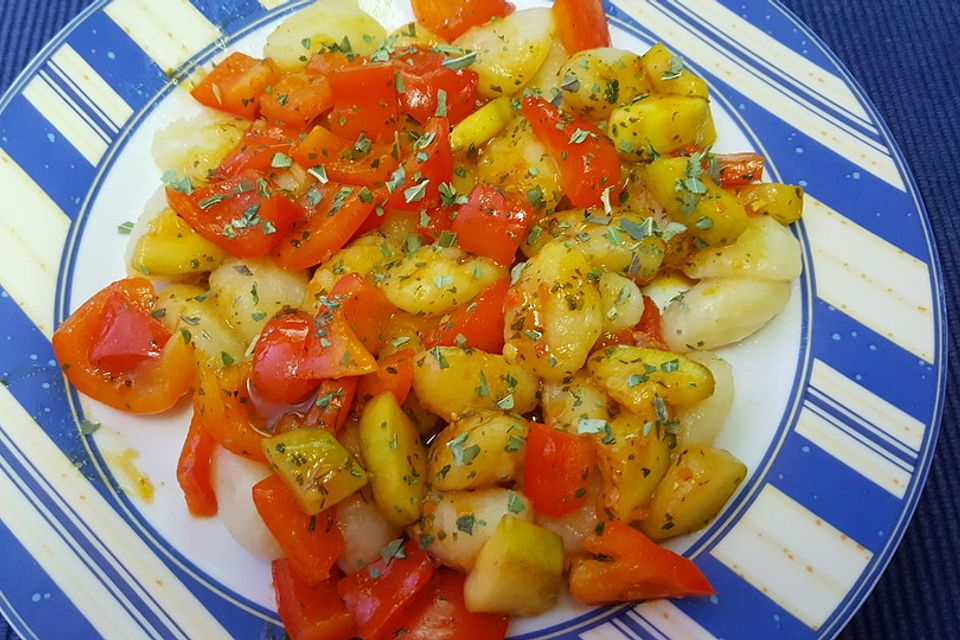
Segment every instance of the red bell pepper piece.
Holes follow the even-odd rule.
[[[447,117],[451,125],[455,125],[475,111],[478,92],[479,75],[472,69],[450,69],[442,64],[447,58],[437,52],[416,48],[399,53],[394,62],[398,75],[399,104],[401,114],[408,115],[420,123],[426,123],[431,116],[439,115]],[[441,104],[440,91],[444,93],[443,104],[446,112],[437,113]]]
[[[391,62],[367,64],[345,68],[330,73],[326,76],[333,96],[333,108],[327,119],[329,129],[336,134],[349,139],[356,139],[363,133],[372,140],[380,142],[390,142],[397,130],[399,118],[395,68]]]
[[[569,579],[571,594],[587,604],[604,604],[666,598],[713,595],[715,591],[699,568],[690,560],[656,544],[640,532],[626,524],[608,520],[597,534],[588,537],[581,542],[585,550],[603,559],[581,559],[574,563]]]
[[[389,208],[407,211],[431,210],[441,205],[442,199],[439,186],[444,183],[448,184],[452,181],[454,160],[450,142],[450,127],[448,118],[429,118],[422,137],[414,145],[411,153],[395,176],[398,184],[388,182],[387,187],[391,194],[388,201]]]
[[[306,72],[285,73],[274,85],[267,88],[260,98],[261,115],[268,120],[281,122],[304,129],[316,120],[332,106],[333,97],[329,83],[324,76]]]
[[[602,0],[555,0],[552,9],[555,23],[558,29],[562,42],[569,53],[573,54],[584,50],[611,46],[609,26],[603,6]]]
[[[524,477],[524,492],[530,499],[536,511],[554,517],[560,517],[582,506],[585,502],[595,458],[594,445],[588,438],[557,430],[541,424],[530,424],[525,448]]]
[[[450,228],[457,236],[458,243],[461,248],[477,255],[487,257],[504,266],[512,265],[518,249],[534,220],[534,213],[527,205],[505,195],[501,190],[484,183],[479,183],[472,191],[468,202],[461,206]]]
[[[274,159],[278,154],[289,154],[293,145],[299,141],[299,130],[279,125],[267,125],[262,121],[257,121],[245,134],[237,146],[221,163],[214,173],[214,179],[220,180],[233,177],[248,169],[268,172],[273,169]]]
[[[144,278],[130,278],[113,283],[93,296],[59,326],[53,337],[53,350],[69,382],[86,395],[115,408],[135,413],[157,413],[170,408],[193,387],[196,369],[192,348],[179,338],[171,340],[170,335],[151,315],[156,299],[152,283]]]
[[[280,74],[276,66],[271,60],[259,60],[237,52],[230,55],[216,66],[190,93],[199,102],[207,106],[248,119],[255,119],[259,111],[259,99],[265,88],[273,83]]]
[[[381,638],[394,627],[409,605],[427,586],[434,573],[435,567],[428,554],[412,541],[408,541],[390,558],[380,560],[341,580],[338,586],[338,591],[349,610],[353,612],[360,635],[365,638]]]
[[[437,346],[463,346],[497,354],[501,352],[504,344],[504,304],[510,285],[506,279],[495,283],[482,290],[472,302],[454,309],[448,318],[442,320],[433,333],[424,342],[425,347],[430,348]]]
[[[315,176],[325,176],[330,182],[371,187],[382,187],[399,165],[398,161],[393,155],[392,146],[374,143],[365,138],[355,141],[346,140],[332,133],[328,128],[318,125],[291,151],[291,155],[303,168],[312,169]]]
[[[177,471],[177,479],[186,501],[190,513],[196,516],[211,516],[216,514],[218,509],[217,500],[211,481],[211,469],[212,457],[218,442],[207,433],[198,417],[194,413],[178,460]]]
[[[505,637],[509,621],[508,617],[484,613],[473,613],[466,609],[463,593],[465,578],[463,574],[447,569],[439,569],[425,590],[411,603],[403,614],[393,633],[384,636],[390,638],[401,638],[405,640],[501,640]]]
[[[259,171],[249,170],[223,181],[208,184],[188,194],[170,187],[166,188],[167,202],[197,233],[235,256],[242,258],[261,257],[273,250],[303,214],[299,206],[290,201]]]
[[[252,491],[253,501],[261,518],[281,548],[293,572],[307,584],[314,585],[328,579],[337,559],[344,549],[344,541],[336,520],[335,509],[330,508],[313,517],[304,513],[297,500],[278,475],[272,474],[254,485]]]
[[[765,161],[764,156],[751,152],[730,154],[718,154],[714,155],[719,165],[719,184],[724,187],[731,187],[747,185],[762,180]]]
[[[334,286],[328,297],[339,305],[339,310],[349,327],[369,352],[376,353],[385,345],[388,337],[387,324],[390,318],[397,312],[397,308],[389,301],[380,289],[358,274],[352,273],[342,277]]]
[[[325,429],[337,434],[348,419],[356,394],[359,381],[359,377],[347,377],[336,380],[329,380],[322,382],[316,395],[316,399],[305,419],[305,425]]]
[[[264,436],[264,422],[257,413],[249,394],[248,382],[250,370],[250,363],[240,363],[220,369],[206,364],[199,365],[198,388],[193,400],[194,418],[199,421],[205,431],[222,446],[231,452],[259,462],[267,462],[260,446]]]
[[[311,187],[300,201],[302,209],[307,214],[279,241],[274,257],[280,267],[289,270],[300,270],[322,263],[345,245],[374,209],[372,194],[368,199],[363,194],[362,189],[330,183]]]
[[[356,627],[353,614],[345,607],[338,594],[336,580],[331,579],[312,586],[302,581],[291,569],[288,560],[283,559],[272,562],[272,574],[279,614],[290,640],[348,640],[356,636]]]
[[[360,379],[358,390],[358,397],[365,402],[382,393],[389,391],[393,393],[400,405],[404,403],[412,386],[414,367],[413,363],[415,354],[414,349],[404,349],[378,361],[378,370],[364,376]]]
[[[609,203],[617,204],[621,190],[621,163],[618,153],[609,138],[590,121],[563,113],[542,99],[530,97],[523,101],[522,110],[540,141],[544,143],[559,172],[561,190],[575,207],[590,207],[602,205],[605,192]]]

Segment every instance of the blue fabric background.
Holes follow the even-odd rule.
[[[960,289],[957,265],[960,260],[960,219],[956,197],[960,151],[960,59],[955,38],[960,29],[960,1],[946,0],[782,0],[826,41],[864,86],[898,139],[916,176],[936,234],[946,281],[947,307],[951,318],[956,318]],[[960,392],[951,384],[957,380],[957,342],[948,342],[950,365],[942,432],[928,483],[904,540],[876,589],[841,636],[844,640],[891,638],[960,638]],[[4,90],[42,45],[92,0],[0,0],[0,91]],[[0,620],[0,639],[15,640],[16,636]]]

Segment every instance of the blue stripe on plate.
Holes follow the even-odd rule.
[[[691,18],[689,13],[697,14],[695,7],[688,7],[686,12],[678,4],[664,3],[659,6],[663,12],[684,23],[704,40],[728,54],[738,62],[742,68],[751,70],[760,76],[768,79],[787,95],[793,94],[807,101],[812,105],[843,122],[876,143],[881,143],[882,137],[877,131],[858,118],[853,118],[844,110],[831,103],[831,96],[818,95],[810,88],[798,83],[791,78],[790,73],[774,66],[775,72],[764,64],[775,65],[771,61],[764,59],[759,61],[737,48],[744,43],[726,41],[706,24],[701,23]],[[824,73],[832,73],[828,68],[824,67]]]
[[[80,153],[21,95],[16,95],[0,114],[0,145],[13,159],[51,198],[72,219],[78,214],[82,199],[94,175],[94,169]]]
[[[828,70],[834,71],[834,64],[808,37],[804,32],[788,21],[777,19],[781,9],[769,3],[746,3],[741,0],[715,0],[719,3],[770,35],[792,50],[802,55],[812,62]]]
[[[226,3],[221,0],[189,0],[208,19],[226,34],[232,33],[268,12],[257,0],[242,0],[232,3]]]
[[[879,552],[888,540],[887,534],[880,533],[883,528],[881,523],[894,521],[903,507],[903,502],[796,433],[791,433],[780,452],[769,476],[776,487],[820,517],[873,552]]]
[[[710,555],[704,555],[697,558],[697,565],[704,572],[719,595],[711,598],[692,598],[674,601],[675,605],[717,637],[727,640],[742,639],[748,640],[761,639],[804,639],[816,637],[810,629],[728,568]],[[744,626],[745,620],[750,620],[749,629]]]
[[[0,555],[2,555],[4,572],[18,576],[17,580],[5,581],[3,590],[0,594],[0,611],[24,640],[47,638],[72,639],[87,639],[96,637],[97,633],[75,606],[5,525],[0,520]],[[65,627],[64,620],[69,620],[70,624]]]
[[[842,312],[820,300],[814,300],[814,312],[818,321],[814,325],[812,348],[814,354],[844,375],[924,423],[930,423],[930,412],[937,399],[936,371],[934,367],[857,322]],[[927,384],[904,384],[911,380]]]
[[[117,93],[136,111],[145,105],[167,82],[167,76],[122,29],[102,11],[96,11],[81,22],[68,36],[66,40]]]

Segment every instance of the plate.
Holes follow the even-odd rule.
[[[661,39],[710,83],[722,151],[754,149],[766,156],[772,179],[802,185],[807,191],[804,221],[795,229],[804,251],[804,272],[784,313],[758,335],[722,354],[733,363],[738,384],[734,410],[718,444],[745,460],[751,473],[723,512],[707,529],[670,544],[695,560],[717,589],[717,597],[588,610],[567,602],[547,617],[517,622],[510,630],[514,638],[823,638],[835,636],[866,596],[903,535],[928,470],[939,425],[945,378],[945,328],[941,276],[931,232],[912,177],[886,127],[862,91],[822,43],[778,3],[764,0],[656,2],[618,0],[607,4],[615,46],[639,51]],[[49,346],[52,331],[83,299],[124,273],[125,238],[116,227],[138,216],[160,181],[149,154],[152,135],[161,126],[198,109],[176,82],[231,49],[257,53],[275,20],[306,3],[272,0],[116,0],[96,2],[51,42],[0,100],[0,226],[0,532],[0,611],[24,638],[280,638],[266,565],[240,550],[217,519],[198,521],[187,516],[172,472],[187,421],[185,412],[154,418],[131,418],[81,398],[66,386]],[[363,0],[360,4],[390,27],[412,18],[406,0]],[[148,481],[154,490],[151,502],[137,492]],[[549,3],[526,0],[521,8]]]

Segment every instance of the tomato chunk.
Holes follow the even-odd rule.
[[[261,115],[267,119],[303,128],[307,127],[316,120],[332,106],[333,97],[329,83],[324,76],[304,72],[286,73],[273,85],[267,88],[260,98]]]
[[[454,160],[450,142],[450,127],[448,118],[433,117],[429,119],[423,135],[413,146],[412,152],[395,175],[399,179],[394,183],[388,183],[387,187],[391,194],[388,203],[389,207],[403,211],[418,211],[424,209],[430,210],[439,206],[443,200],[441,194],[440,185],[445,183],[449,185],[452,180]]]
[[[501,190],[481,182],[472,191],[468,202],[461,207],[451,225],[451,231],[457,234],[458,243],[461,248],[474,254],[490,258],[502,265],[508,266],[513,264],[518,249],[534,219],[534,213],[527,205],[505,195]]]
[[[555,0],[552,8],[554,19],[565,48],[572,54],[584,50],[611,46],[609,26],[603,6],[602,0]]]
[[[90,360],[98,367],[107,372],[119,374],[133,370],[142,363],[159,357],[170,336],[169,331],[159,322],[141,309],[130,304],[125,296],[118,292],[111,292],[105,304],[100,333],[90,351]]]
[[[345,245],[374,209],[372,193],[367,197],[362,189],[329,183],[312,187],[301,200],[301,205],[306,214],[280,241],[274,256],[281,269],[300,270],[322,263]]]
[[[258,393],[268,401],[283,404],[296,404],[305,400],[319,385],[319,380],[298,378],[298,369],[305,350],[312,323],[304,318],[303,314],[280,312],[268,322],[261,333],[254,350],[251,371],[251,380]]]
[[[378,361],[378,370],[363,377],[359,381],[358,394],[361,401],[367,401],[380,394],[389,391],[393,393],[399,404],[403,404],[409,394],[412,385],[414,370],[413,364],[415,353],[412,349],[404,349]]]
[[[479,76],[473,69],[451,69],[443,65],[446,56],[427,50],[414,48],[399,54],[395,60],[401,114],[408,115],[420,123],[426,123],[431,116],[446,116],[452,126],[458,123],[476,110]]]
[[[430,348],[437,346],[460,346],[477,349],[489,353],[501,353],[504,343],[504,304],[509,288],[509,281],[503,280],[493,284],[482,290],[471,303],[455,308],[448,318],[443,319],[432,334],[424,343],[425,347]]]
[[[236,51],[221,62],[191,91],[191,95],[199,102],[207,106],[248,119],[254,119],[260,111],[259,99],[265,88],[273,83],[280,73],[273,61],[256,59]]]
[[[591,207],[601,205],[606,197],[607,203],[617,203],[620,195],[621,164],[619,156],[610,139],[592,123],[585,119],[565,114],[541,99],[531,97],[523,101],[522,110],[540,141],[544,143],[559,172],[561,190],[575,207]]]
[[[317,393],[315,402],[306,416],[306,424],[338,433],[348,419],[357,390],[359,377],[347,377],[336,380],[327,380],[322,383]]]
[[[503,0],[458,0],[454,3],[447,0],[411,0],[412,7],[418,21],[430,31],[448,41],[452,41],[473,27],[484,24],[496,17],[505,17],[514,11],[513,5]]]
[[[298,368],[297,376],[304,379],[334,379],[367,374],[376,370],[376,361],[353,330],[341,309],[323,306],[315,318],[305,317],[310,326],[303,356]]]
[[[86,395],[117,409],[137,413],[156,413],[169,409],[192,388],[196,370],[192,347],[180,339],[169,339],[169,334],[151,316],[156,297],[151,282],[143,278],[130,278],[113,283],[93,296],[60,325],[53,336],[53,350],[69,382]],[[133,333],[146,330],[151,339],[144,343],[145,336]],[[94,354],[109,366],[105,368],[94,361]],[[165,343],[156,347],[151,344],[154,340]],[[142,316],[133,320],[130,314]]]
[[[272,562],[272,574],[279,614],[290,640],[348,640],[356,635],[356,627],[353,614],[345,607],[338,594],[336,581],[331,579],[312,586],[299,579],[295,572],[291,570],[289,560],[282,559]]]
[[[341,580],[338,586],[338,591],[349,609],[354,613],[360,635],[366,638],[378,638],[391,629],[410,603],[426,588],[435,570],[434,565],[428,554],[414,542],[408,541],[387,559],[379,561]]]
[[[707,596],[715,593],[707,578],[692,561],[656,544],[640,532],[621,522],[607,521],[598,533],[585,539],[582,544],[587,551],[604,559],[581,559],[574,563],[569,579],[571,593],[578,599],[589,604],[603,604],[663,598],[677,598],[691,596]]]
[[[245,258],[261,257],[273,250],[302,214],[302,210],[276,189],[262,171],[248,170],[224,181],[212,183],[187,193],[168,187],[166,191],[168,204],[199,234],[236,257]]]
[[[551,516],[561,517],[585,504],[590,477],[593,472],[595,455],[592,441],[585,437],[564,432],[539,424],[530,424],[525,451],[524,491],[538,512]]]
[[[207,433],[195,412],[182,448],[177,467],[177,479],[190,512],[196,516],[211,516],[217,513],[217,499],[211,482],[211,469],[212,457],[218,442]]]
[[[394,632],[385,637],[409,640],[502,640],[505,636],[509,622],[508,617],[491,614],[469,612],[466,607],[463,594],[465,575],[448,569],[438,569],[427,588],[408,606]]]
[[[327,77],[333,97],[333,108],[327,119],[328,127],[336,134],[349,139],[357,139],[362,133],[375,141],[391,141],[398,128],[398,99],[395,70],[391,63],[371,63],[347,68],[331,73]]]
[[[273,474],[253,485],[252,493],[254,504],[263,521],[279,544],[293,572],[307,584],[315,585],[329,578],[337,559],[344,549],[344,541],[336,520],[335,509],[331,508],[315,516],[307,515],[280,476]]]

